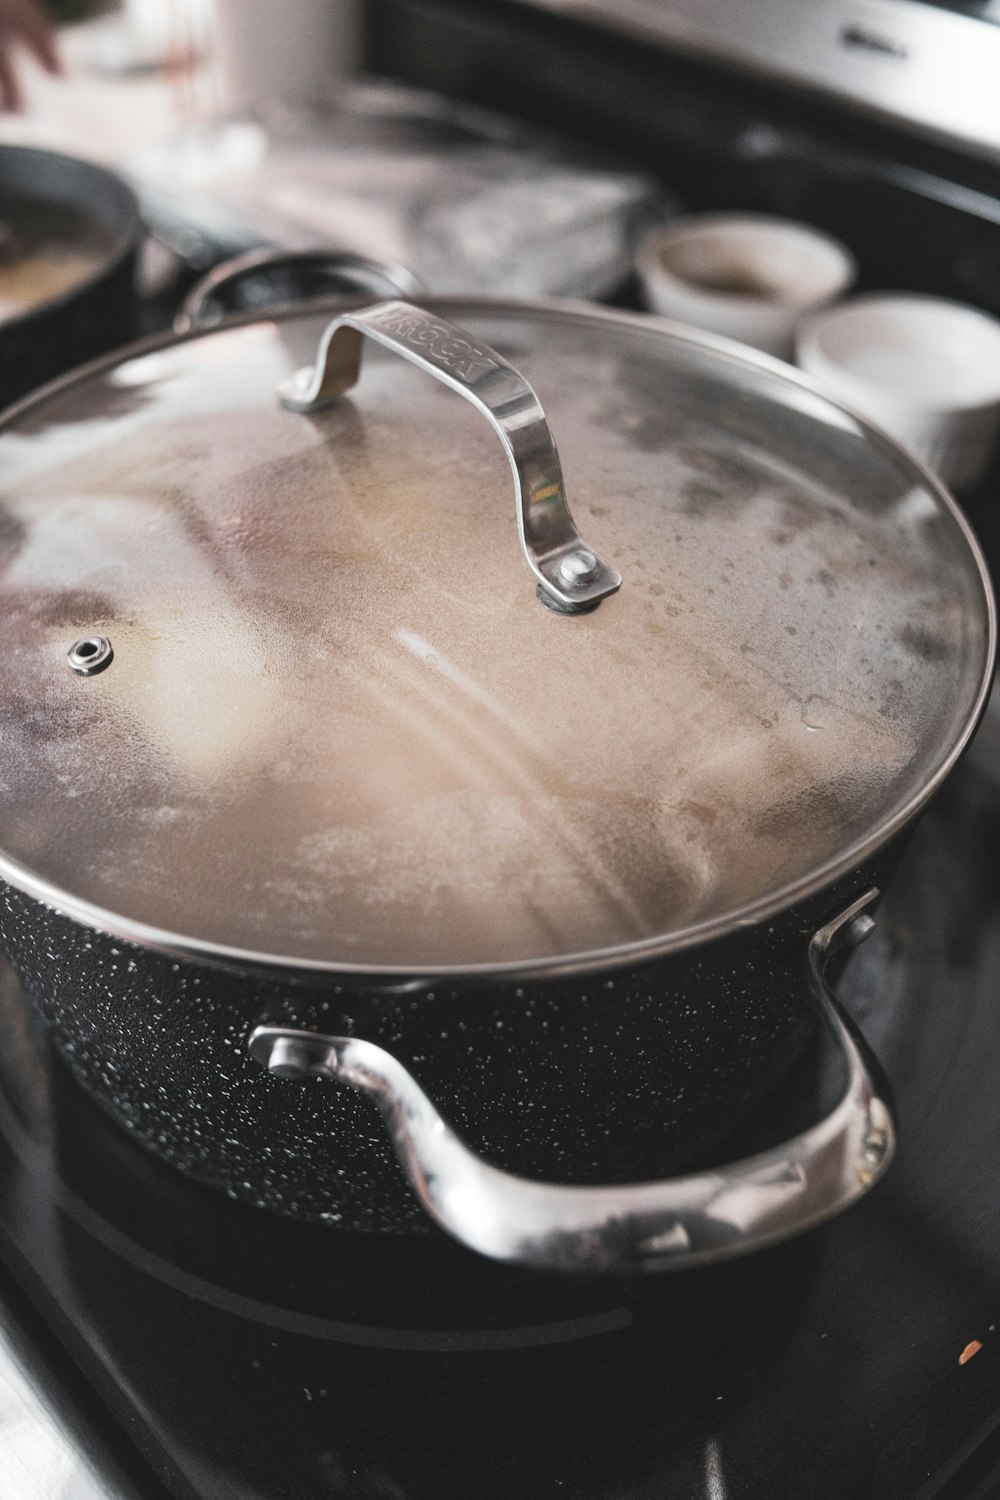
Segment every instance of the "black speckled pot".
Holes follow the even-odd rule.
[[[867,888],[883,883],[899,854],[900,841],[832,888],[765,923],[645,965],[591,976],[531,983],[491,982],[396,987],[282,981],[175,959],[92,931],[5,886],[0,903],[0,934],[20,979],[48,1022],[56,1046],[79,1081],[135,1138],[187,1174],[258,1206],[358,1229],[392,1232],[428,1224],[402,1177],[375,1107],[361,1096],[321,1080],[304,1086],[276,1079],[247,1059],[247,1035],[260,1022],[299,1026],[376,1041],[399,1058],[471,1145],[503,1168],[544,1179],[580,1182],[637,1180],[682,1171],[746,1119],[790,1069],[812,1024],[805,973],[809,936]]]

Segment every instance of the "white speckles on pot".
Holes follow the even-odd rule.
[[[375,1109],[359,1095],[319,1079],[303,1085],[273,1078],[246,1058],[246,1037],[260,1021],[337,1031],[350,1016],[353,1031],[393,1051],[474,1147],[507,1169],[548,1180],[609,1181],[651,1177],[687,1167],[750,1114],[791,1065],[811,1022],[804,975],[808,933],[860,891],[860,874],[845,889],[769,928],[743,931],[695,956],[682,955],[615,976],[614,990],[562,981],[536,985],[439,986],[414,1009],[410,997],[348,985],[341,1003],[328,990],[178,963],[151,952],[124,949],[112,956],[110,941],[1,886],[0,935],[27,993],[47,1020],[54,1041],[79,1082],[140,1142],[184,1172],[254,1205],[357,1229],[396,1232],[425,1224],[420,1210],[408,1192]]]

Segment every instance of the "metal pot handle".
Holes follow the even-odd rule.
[[[249,1054],[276,1075],[288,1079],[331,1078],[365,1093],[379,1105],[408,1181],[427,1214],[455,1239],[493,1259],[549,1270],[628,1271],[684,1267],[731,1258],[790,1237],[834,1215],[868,1191],[886,1170],[894,1151],[895,1125],[881,1068],[856,1028],[837,1004],[825,976],[826,963],[837,949],[857,946],[875,926],[866,910],[879,894],[871,890],[813,936],[808,951],[811,992],[847,1063],[848,1083],[841,1100],[825,1118],[786,1143],[729,1165],[663,1181],[610,1186],[564,1186],[517,1178],[482,1161],[461,1141],[401,1064],[382,1048],[362,1040],[329,1037],[297,1029],[258,1027],[249,1039]]]
[[[348,284],[347,296],[355,294],[366,297],[400,294],[408,297],[420,294],[423,289],[418,279],[406,268],[350,252],[326,248],[307,250],[266,249],[252,250],[223,262],[203,275],[188,293],[173,323],[174,332],[179,334],[214,325],[209,310],[220,292],[264,271],[301,268],[323,271],[336,276]],[[258,309],[261,316],[266,309]]]
[[[621,575],[599,558],[577,531],[566,500],[560,459],[544,412],[533,388],[499,353],[464,330],[404,301],[387,301],[336,316],[322,334],[316,364],[299,371],[278,386],[282,403],[293,412],[313,413],[339,398],[360,380],[363,335],[397,353],[466,398],[487,419],[500,438],[513,472],[521,548],[538,582],[540,597],[561,612],[580,613],[591,609],[621,586]],[[478,571],[483,564],[471,557],[470,566]]]

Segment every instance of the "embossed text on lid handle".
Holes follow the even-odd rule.
[[[392,300],[337,316],[323,332],[315,366],[300,371],[278,387],[283,405],[296,412],[313,413],[351,389],[360,378],[363,334],[402,355],[469,400],[489,421],[501,439],[514,475],[519,531],[524,554],[538,582],[541,597],[559,610],[574,613],[590,609],[621,586],[621,575],[602,560],[577,531],[566,500],[560,459],[545,415],[533,388],[500,354],[465,331],[407,302]]]

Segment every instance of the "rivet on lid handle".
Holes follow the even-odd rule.
[[[563,612],[576,613],[590,610],[621,586],[620,574],[604,562],[577,531],[566,500],[559,456],[541,404],[529,383],[497,352],[458,327],[411,304],[394,300],[340,315],[329,324],[321,337],[316,365],[299,371],[277,388],[282,402],[289,410],[310,414],[333,402],[359,382],[363,334],[403,356],[463,396],[487,418],[501,439],[514,475],[519,533],[523,551],[544,598]]]

